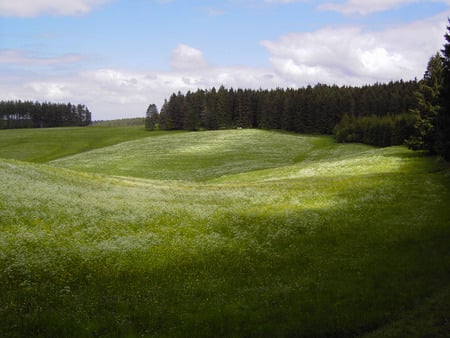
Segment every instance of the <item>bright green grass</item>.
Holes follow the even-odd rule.
[[[41,163],[101,147],[109,146],[114,144],[158,134],[159,133],[149,133],[141,126],[134,126],[130,127],[83,127],[36,129],[0,130],[0,158],[6,158]]]
[[[246,130],[235,131],[174,134],[134,141],[74,156],[48,165],[0,159],[0,336],[181,336],[280,336],[358,336],[367,334],[371,337],[444,336],[448,333],[450,264],[450,181],[448,173],[432,158],[425,158],[402,147],[380,149],[352,144],[336,145],[328,138]],[[144,171],[127,162],[148,165]]]
[[[220,177],[272,168],[277,172],[280,168],[303,161],[316,162],[322,158],[351,155],[358,150],[372,149],[363,145],[353,145],[341,146],[334,143],[331,137],[299,136],[293,134],[255,130],[226,130],[179,134],[175,135],[170,134],[118,144],[112,147],[102,148],[54,161],[54,165],[78,170],[116,175],[155,179],[172,180],[204,181]]]

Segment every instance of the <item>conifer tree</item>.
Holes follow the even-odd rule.
[[[426,150],[432,153],[436,153],[436,123],[438,115],[441,109],[440,101],[440,95],[443,83],[443,65],[441,55],[438,53],[431,57],[427,65],[427,69],[416,93],[418,108],[410,111],[416,116],[416,120],[414,133],[406,142],[409,148],[415,150]]]
[[[154,130],[158,123],[158,120],[159,116],[157,106],[154,104],[150,104],[146,112],[145,128],[148,130]]]
[[[437,118],[436,149],[437,153],[447,160],[450,160],[450,26],[447,26],[447,32],[445,35],[446,43],[442,50],[443,58],[442,56],[443,70],[443,83],[440,95],[442,106]]]

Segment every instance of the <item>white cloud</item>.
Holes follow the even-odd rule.
[[[50,82],[46,83],[44,82],[34,81],[26,84],[24,87],[33,92],[39,97],[45,97],[45,100],[52,101],[52,102],[59,101],[64,101],[69,97],[73,96],[73,93],[65,82]]]
[[[276,72],[282,77],[298,83],[321,83],[351,84],[356,85],[391,80],[420,78],[430,57],[442,47],[444,41],[442,36],[445,31],[446,14],[402,26],[387,29],[383,31],[365,31],[357,27],[328,28],[308,33],[294,33],[283,36],[277,41],[263,41],[262,45],[266,47],[271,54],[270,60]]]
[[[317,6],[321,10],[325,10],[336,11],[345,14],[355,14],[366,15],[371,13],[378,12],[386,11],[391,9],[400,8],[400,7],[411,3],[416,3],[424,0],[348,0],[342,3],[330,3],[330,2]],[[449,4],[449,0],[433,0],[436,2],[440,2]]]
[[[31,0],[0,0],[0,16],[32,17],[44,14],[61,15],[80,15],[88,13],[95,7],[103,4],[111,0]]]
[[[336,11],[345,14],[354,14],[367,15],[376,12],[381,12],[399,8],[406,5],[414,3],[431,1],[432,2],[438,2],[450,5],[450,0],[348,0],[342,1],[332,0],[330,1],[315,1],[321,3],[316,7],[320,10]],[[302,2],[311,2],[311,0],[262,0],[267,3],[282,4],[286,4]]]
[[[55,76],[31,78],[24,81],[19,78],[9,78],[4,83],[0,83],[0,90],[3,94],[1,99],[13,99],[61,102],[85,103],[93,113],[93,119],[110,119],[128,117],[144,116],[148,103],[156,103],[160,108],[165,99],[175,92],[195,91],[200,88],[208,88],[224,86],[238,88],[273,88],[277,86],[294,86],[294,83],[286,82],[271,70],[240,67],[215,68],[210,67],[202,69],[187,69],[164,72],[149,71],[145,72],[137,72],[120,69],[100,69],[81,72],[64,76]]]
[[[184,44],[180,44],[173,50],[172,55],[171,64],[172,68],[179,70],[198,69],[204,68],[208,66],[206,61],[203,56],[203,53],[199,50]]]

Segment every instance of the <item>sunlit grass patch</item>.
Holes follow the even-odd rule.
[[[203,181],[229,174],[245,172],[267,168],[274,168],[293,163],[299,155],[310,151],[315,146],[309,141],[315,137],[300,138],[292,134],[286,134],[256,130],[231,130],[223,131],[189,133],[175,136],[167,135],[119,144],[115,146],[96,150],[55,161],[54,165],[80,170],[117,175],[157,179]]]
[[[255,181],[259,182],[268,181],[295,180],[313,178],[340,178],[348,176],[379,175],[385,173],[397,172],[414,160],[414,157],[402,157],[403,155],[411,153],[406,149],[401,147],[396,147],[381,149],[373,149],[366,146],[334,144],[320,152],[320,150],[314,150],[312,157],[293,164],[283,166],[273,169],[266,169],[245,173],[223,176],[214,180],[216,182],[246,182]]]

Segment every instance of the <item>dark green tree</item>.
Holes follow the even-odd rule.
[[[443,83],[443,64],[441,56],[438,52],[437,54],[431,57],[428,63],[426,71],[423,78],[420,82],[418,91],[416,92],[418,108],[411,111],[416,117],[414,133],[406,142],[409,148],[415,150],[426,150],[434,154],[436,150],[436,123],[438,115],[441,109],[440,95]]]
[[[146,112],[145,127],[148,130],[153,130],[158,129],[159,115],[157,107],[155,104],[150,104],[148,107]]]
[[[410,130],[410,119],[405,119],[402,114],[415,107],[416,100],[413,94],[418,88],[417,81],[398,81],[385,84],[368,85],[361,88],[346,86],[342,87],[319,84],[314,87],[291,89],[276,88],[271,90],[227,89],[222,86],[218,89],[207,90],[199,89],[195,92],[173,94],[162,106],[159,116],[160,129],[171,130],[202,130],[223,129],[240,127],[247,128],[278,129],[302,133],[310,133],[331,134],[344,115],[348,114],[352,122],[342,124],[348,131],[357,125],[358,141],[386,145],[402,143],[404,134]],[[345,135],[345,141],[350,141],[356,134]],[[402,116],[397,122],[396,116]],[[359,121],[363,117],[371,118]]]
[[[443,76],[443,81],[440,95],[441,101],[441,106],[436,123],[436,127],[437,131],[436,136],[436,149],[437,153],[447,160],[450,160],[450,26],[447,26],[447,32],[445,35],[446,42],[442,50]]]
[[[54,127],[77,126],[85,126],[91,124],[91,113],[86,106],[80,105],[53,103],[46,102],[42,103],[29,101],[0,101],[0,129],[17,128],[35,128]]]
[[[217,122],[216,124],[218,129],[223,129],[230,128],[232,123],[233,100],[232,99],[233,94],[233,90],[228,90],[221,86],[217,92]]]
[[[204,113],[201,118],[202,118],[202,122],[203,128],[210,130],[214,130],[218,129],[217,119],[218,97],[217,90],[213,87],[210,91],[207,91],[205,98]]]

